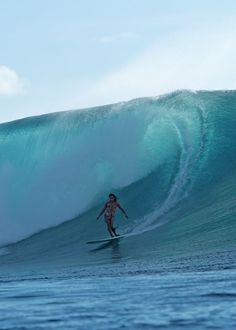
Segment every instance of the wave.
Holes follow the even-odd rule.
[[[179,91],[157,98],[145,98],[117,104],[82,110],[65,112],[28,118],[0,125],[1,152],[0,179],[0,206],[1,210],[0,231],[0,242],[2,246],[16,242],[23,248],[31,245],[28,255],[44,252],[48,256],[59,249],[61,254],[73,256],[73,244],[80,246],[81,260],[85,258],[84,240],[104,236],[104,230],[102,222],[96,225],[94,220],[107,195],[111,191],[117,193],[122,204],[131,217],[128,223],[122,220],[120,214],[117,219],[120,231],[131,236],[124,243],[134,255],[145,251],[149,254],[158,253],[164,255],[180,254],[187,250],[193,254],[202,251],[226,250],[235,248],[236,228],[234,224],[236,182],[235,178],[236,152],[236,115],[235,111],[236,91],[197,92],[185,91]],[[137,245],[140,238],[145,248],[141,248]]]

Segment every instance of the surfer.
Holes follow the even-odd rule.
[[[107,225],[108,232],[110,233],[111,237],[117,236],[121,236],[120,235],[116,233],[114,226],[113,228],[115,212],[117,207],[122,211],[126,218],[127,220],[128,218],[128,216],[124,209],[121,206],[117,201],[117,198],[115,194],[111,193],[109,195],[109,200],[104,206],[97,218],[97,221],[105,211],[104,218]]]

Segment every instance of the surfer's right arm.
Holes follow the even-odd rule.
[[[99,219],[101,215],[105,212],[107,205],[106,203],[103,208],[97,217],[97,221]]]

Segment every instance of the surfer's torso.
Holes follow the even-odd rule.
[[[116,208],[118,207],[118,203],[116,202],[108,202],[106,203],[106,207],[105,216],[109,218],[110,218],[114,217]]]

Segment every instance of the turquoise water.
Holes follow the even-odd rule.
[[[92,328],[99,329],[227,329],[235,329],[236,319],[236,293],[235,289],[236,281],[235,271],[228,272],[218,271],[217,273],[213,272],[178,274],[162,274],[133,276],[80,278],[77,273],[71,273],[68,277],[60,276],[24,279],[25,280],[4,283],[4,288],[0,292],[1,305],[0,310],[1,314],[0,329],[88,329]]]
[[[236,91],[197,92],[179,91],[156,98],[145,98],[107,106],[29,118],[0,125],[0,244],[1,280],[0,299],[7,302],[1,307],[0,329],[89,328],[140,329],[178,329],[183,327],[187,329],[220,328],[235,329],[235,301],[236,235]],[[106,243],[98,245],[85,245],[86,241],[107,237],[104,221],[95,219],[111,190],[117,194],[120,202],[130,216],[128,221],[118,214],[116,221],[117,231],[128,236],[118,242]]]

